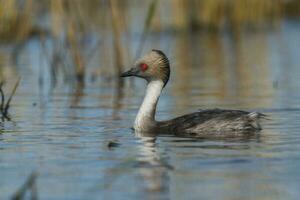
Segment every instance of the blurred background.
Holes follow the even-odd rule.
[[[299,163],[300,85],[300,0],[78,0],[0,0],[0,80],[4,82],[3,91],[8,97],[19,77],[21,80],[9,110],[11,120],[0,123],[0,199],[10,198],[33,170],[38,172],[37,193],[43,199],[96,198],[102,195],[106,198],[118,198],[125,195],[129,199],[142,197],[191,199],[201,197],[212,199],[298,199]],[[158,105],[158,119],[166,119],[202,108],[229,108],[261,111],[271,116],[274,120],[268,122],[260,138],[232,141],[214,141],[162,138],[146,140],[136,137],[129,131],[144,94],[145,84],[142,80],[130,79],[125,81],[119,78],[121,71],[130,68],[136,59],[152,49],[160,49],[169,57],[171,65],[171,78]],[[106,148],[107,141],[115,138],[121,147],[112,150]]]
[[[169,56],[174,67],[179,71],[185,71],[181,75],[188,76],[190,69],[203,70],[203,73],[214,73],[216,84],[220,84],[220,92],[225,90],[228,82],[241,81],[241,83],[231,83],[235,85],[242,85],[258,79],[268,85],[274,69],[269,66],[277,64],[286,68],[293,64],[293,48],[300,42],[295,33],[300,15],[300,2],[296,0],[245,0],[241,1],[221,0],[148,0],[144,1],[94,0],[85,1],[81,0],[42,1],[32,0],[1,0],[0,11],[1,79],[7,79],[13,76],[26,76],[21,73],[29,73],[37,78],[40,83],[54,84],[59,80],[67,81],[74,80],[81,82],[89,82],[100,78],[117,79],[119,72],[131,65],[137,57],[153,48],[160,48]],[[176,83],[181,84],[179,78]]]

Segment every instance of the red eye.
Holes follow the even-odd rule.
[[[143,63],[141,64],[140,65],[140,69],[144,72],[148,69],[148,65],[144,63]]]

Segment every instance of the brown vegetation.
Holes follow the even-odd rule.
[[[241,1],[221,0],[170,0],[166,1],[152,0],[143,1],[113,0],[108,1],[98,0],[85,1],[81,0],[65,0],[57,1],[47,0],[43,1],[33,0],[11,0],[7,1],[1,0],[0,7],[0,42],[26,42],[29,38],[36,37],[40,39],[42,44],[47,37],[52,39],[55,54],[49,60],[54,76],[57,74],[58,66],[63,66],[63,70],[68,74],[68,78],[72,77],[82,83],[87,73],[87,67],[92,57],[98,54],[106,62],[105,67],[100,66],[92,73],[103,74],[112,73],[119,74],[123,67],[132,62],[134,58],[131,58],[129,49],[124,47],[131,46],[125,41],[133,34],[129,24],[140,22],[136,18],[142,18],[142,24],[135,24],[141,34],[141,39],[135,51],[137,56],[141,53],[149,31],[176,30],[201,30],[216,31],[229,30],[235,33],[244,28],[276,27],[283,17],[294,16],[300,16],[300,2],[296,0],[287,1],[283,0],[245,0]],[[97,35],[99,42],[93,47],[87,49],[83,42],[91,34]],[[141,12],[132,13],[129,5],[140,6],[143,15],[139,16]],[[106,55],[115,55],[110,58]]]

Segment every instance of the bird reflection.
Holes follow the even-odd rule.
[[[136,167],[139,169],[139,173],[142,178],[144,182],[144,188],[146,195],[150,199],[159,196],[159,197],[163,196],[164,198],[168,198],[169,194],[169,184],[170,180],[168,172],[174,168],[167,162],[167,157],[161,152],[159,152],[156,142],[157,138],[151,134],[147,134],[147,135],[139,133],[135,133],[139,139],[140,143],[138,146],[139,152],[140,152],[138,158],[137,157],[138,162]]]

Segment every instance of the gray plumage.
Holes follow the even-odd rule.
[[[202,135],[206,134],[210,135],[212,134],[216,135],[225,134],[233,134],[248,133],[255,132],[261,130],[260,120],[266,116],[260,113],[254,112],[249,112],[238,110],[236,110],[208,109],[210,110],[203,110],[193,113],[184,115],[170,120],[158,122],[156,128],[162,133],[172,133],[176,135]]]

